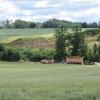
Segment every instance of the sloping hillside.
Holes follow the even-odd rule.
[[[27,39],[24,38],[22,39],[18,39],[14,41],[11,43],[10,44],[10,45],[15,46],[22,48],[54,48],[55,46],[55,39],[53,38],[25,38]]]
[[[4,42],[2,43],[8,43],[9,41],[9,43],[13,41],[18,39],[19,38],[31,38],[34,37],[32,38],[37,37],[49,37],[53,36],[54,32],[54,31],[53,27],[52,29],[48,28],[39,28],[41,29],[35,28],[37,29],[0,29],[0,43]]]
[[[38,38],[20,38],[10,43],[10,45],[22,48],[54,48],[55,46],[55,39],[52,37],[46,38],[40,37],[36,37]],[[95,36],[91,37],[90,35],[90,37],[86,37],[86,41],[88,45],[90,48],[94,46],[93,45],[96,43],[99,44],[98,40],[97,42],[97,37]]]

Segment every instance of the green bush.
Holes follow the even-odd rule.
[[[21,59],[21,55],[19,51],[18,50],[9,48],[10,49],[6,48],[3,54],[2,60],[9,61],[19,61]]]
[[[55,50],[49,49],[41,49],[39,50],[41,57],[41,59],[54,59],[55,52],[53,51]]]
[[[0,60],[4,61],[8,61],[12,62],[21,61],[19,60],[25,61],[38,62],[42,60],[43,59],[54,59],[55,57],[55,50],[53,49],[34,49],[30,48],[26,49],[27,48],[23,49],[25,48],[22,49],[9,46],[6,46],[2,44],[0,44]],[[100,46],[99,46],[95,44],[93,48],[93,49],[87,51],[86,48],[82,54],[83,54],[83,57],[85,57],[84,60],[92,62],[90,61],[100,61]],[[70,51],[72,50],[67,50],[67,55]],[[69,55],[71,55],[70,53]]]
[[[31,50],[33,49],[29,49],[25,51],[24,50],[24,55],[26,55],[26,58],[30,61],[41,61],[43,59],[53,59],[54,57],[54,50],[50,49],[39,49]]]
[[[93,62],[100,62],[100,44],[99,46],[96,44],[94,44],[93,48],[88,50],[88,54],[87,58],[89,59],[85,59],[88,61]]]
[[[100,33],[97,38],[97,41],[100,41]]]
[[[87,30],[83,33],[86,35],[95,36],[93,35],[98,35],[100,32],[100,30],[98,29],[90,29],[92,30]]]
[[[2,44],[0,44],[0,59],[1,61],[5,50],[5,46]]]

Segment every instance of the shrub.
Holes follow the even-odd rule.
[[[100,33],[97,38],[97,41],[100,41]]]
[[[89,30],[86,30],[84,33],[84,34],[94,36],[94,35],[98,35],[100,32],[100,30],[98,29],[93,29]]]
[[[5,46],[2,45],[4,44],[0,44],[0,59],[1,61],[5,50]]]
[[[19,61],[21,59],[21,55],[19,51],[18,50],[9,48],[10,49],[6,48],[8,49],[5,49],[2,59],[2,60],[9,61]]]
[[[24,55],[26,56],[27,60],[32,61],[41,61],[43,59],[53,59],[54,57],[54,50],[50,49],[37,49],[31,50],[33,49],[26,49],[28,50],[24,51]]]
[[[89,49],[88,54],[88,61],[93,62],[93,57],[94,59],[93,54],[93,53],[91,49]]]
[[[54,54],[55,54],[54,50],[50,49],[40,49],[39,52],[40,50],[41,59],[54,59]]]
[[[53,59],[55,54],[54,50],[52,49],[21,49],[13,47],[6,46],[0,45],[0,60],[7,61],[21,61],[19,60],[28,61],[26,60],[31,61],[37,62],[35,61],[41,61],[43,59]]]
[[[35,62],[40,61],[41,61],[41,56],[39,51],[38,50],[33,52],[32,53],[32,54],[29,59],[31,61],[37,61]]]

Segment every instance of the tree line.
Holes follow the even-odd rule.
[[[53,19],[40,23],[40,22],[26,21],[20,19],[16,20],[13,22],[11,21],[13,20],[8,20],[8,19],[5,21],[1,21],[0,24],[0,28],[57,28],[63,26],[69,28],[74,28],[72,27],[77,26],[83,28],[99,28],[100,27],[100,23],[95,22],[91,23],[83,22],[74,22],[63,20]]]

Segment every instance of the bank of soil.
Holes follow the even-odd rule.
[[[55,39],[53,38],[32,38],[34,39],[28,38],[30,39],[18,39],[14,41],[11,43],[10,44],[10,45],[22,48],[54,48],[55,46]]]

